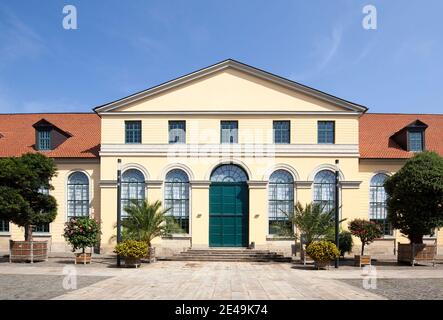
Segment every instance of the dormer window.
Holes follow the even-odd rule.
[[[425,142],[425,132],[428,127],[428,125],[419,120],[417,120],[403,128],[392,136],[391,135],[391,139],[400,147],[405,151],[416,152],[421,152],[426,149]]]
[[[41,128],[37,130],[37,150],[45,151],[46,150],[51,150],[51,129],[49,128]]]
[[[417,152],[421,152],[424,150],[424,146],[423,131],[409,131],[408,134],[408,151]]]
[[[35,128],[35,149],[39,151],[47,151],[56,149],[60,145],[69,138],[71,137],[71,134],[59,128],[45,119],[40,120],[32,126]]]

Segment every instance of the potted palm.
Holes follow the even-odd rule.
[[[128,240],[116,245],[114,252],[123,257],[125,262],[125,266],[129,267],[133,267],[137,268],[141,263],[141,258],[145,257],[147,252],[147,245],[145,242],[132,240]]]
[[[340,253],[338,249],[335,244],[331,242],[326,240],[320,241],[315,241],[309,244],[306,249],[307,254],[314,260],[316,265],[317,269],[328,267],[330,265],[331,261],[336,259],[339,257]]]
[[[370,265],[371,263],[371,255],[364,255],[365,245],[372,243],[375,239],[380,238],[383,234],[381,227],[377,223],[370,221],[362,219],[353,219],[349,224],[349,229],[352,235],[359,238],[361,242],[361,255],[355,255],[354,260],[355,266]]]
[[[149,262],[155,262],[155,247],[152,246],[152,240],[158,237],[168,236],[178,230],[178,227],[172,217],[167,215],[168,209],[163,209],[161,201],[157,201],[153,203],[146,201],[139,202],[137,201],[132,201],[125,209],[127,215],[122,222],[122,225],[124,233],[124,238],[144,242],[147,246],[147,250],[146,257]]]
[[[86,248],[95,246],[99,240],[100,231],[100,227],[98,223],[93,219],[88,217],[75,217],[77,218],[72,218],[65,224],[64,235],[65,239],[70,243],[73,249],[73,252],[80,249],[83,250],[79,253],[75,253],[75,263],[81,263],[85,264],[91,262],[92,252],[88,253],[84,252]]]
[[[300,241],[301,245],[300,258],[305,263],[309,260],[309,255],[306,255],[306,248],[313,242],[323,239],[334,230],[335,219],[333,211],[324,211],[322,205],[318,203],[311,203],[304,206],[299,202],[297,202],[293,215],[289,215],[289,219],[296,228],[300,234]]]

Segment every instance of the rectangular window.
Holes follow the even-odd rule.
[[[185,121],[169,121],[169,144],[185,144],[186,142],[186,125]]]
[[[409,147],[409,151],[415,152],[419,152],[423,151],[423,132],[419,131],[411,131],[408,133],[409,143],[408,141]]]
[[[318,143],[321,144],[334,144],[335,142],[335,122],[333,121],[318,121]]]
[[[130,144],[138,144],[142,142],[142,134],[141,121],[125,121],[125,143]]]
[[[238,121],[221,121],[221,143],[224,144],[234,144],[238,143]]]
[[[1,219],[0,220],[0,232],[9,232],[9,222],[7,220]]]
[[[33,232],[38,233],[48,233],[50,232],[49,227],[49,223],[44,223],[33,227]]]
[[[274,142],[276,144],[289,144],[290,142],[290,121],[275,121],[273,122]]]
[[[46,130],[41,129],[37,131],[37,149],[40,150],[51,150],[51,130],[49,129],[44,129]]]

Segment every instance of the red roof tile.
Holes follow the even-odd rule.
[[[360,136],[359,134],[360,154],[360,158],[380,158],[403,159],[412,157],[415,153],[406,151],[399,147],[390,137],[395,133],[399,131],[416,120],[419,120],[428,125],[428,127],[425,132],[425,136],[426,150],[438,152],[443,157],[443,114],[435,115],[409,114],[376,114],[366,113],[360,119]]]
[[[0,114],[0,157],[19,156],[27,152],[36,152],[35,147],[35,128],[32,126],[43,118],[58,128],[72,135],[54,150],[40,152],[50,157],[57,158],[97,158],[100,148],[100,129],[101,125],[100,118],[96,113],[65,113],[61,114]]]

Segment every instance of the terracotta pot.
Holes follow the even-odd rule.
[[[86,264],[91,263],[92,254],[90,253],[76,253],[75,256],[75,264],[81,263]]]

